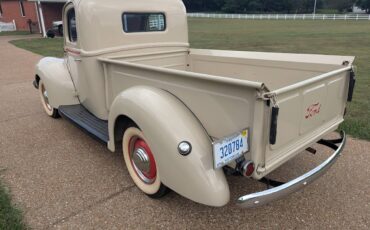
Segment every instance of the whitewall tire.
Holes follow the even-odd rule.
[[[155,161],[154,156],[143,133],[139,128],[134,126],[127,128],[124,134],[122,143],[124,160],[129,173],[133,181],[138,188],[143,192],[149,196],[153,198],[159,198],[167,194],[169,190],[166,186],[161,183],[160,176],[157,170],[157,166]]]
[[[48,93],[44,84],[42,80],[40,80],[38,85],[40,98],[41,98],[41,101],[43,108],[47,115],[53,118],[57,118],[59,117],[58,110],[52,107],[49,103],[48,97]]]

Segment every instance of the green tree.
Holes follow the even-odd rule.
[[[222,8],[222,11],[229,13],[242,13],[247,11],[248,0],[226,0],[226,1]]]
[[[366,13],[370,13],[370,0],[358,0],[356,3],[357,6],[361,7],[361,9],[366,10]]]
[[[294,13],[313,13],[314,9],[315,0],[297,0],[292,2],[293,5]],[[317,9],[322,8],[323,4],[323,1],[321,0],[317,0],[317,4],[316,7]]]
[[[189,12],[202,11],[220,11],[222,7],[224,4],[225,0],[183,0],[184,3],[186,7]]]
[[[346,12],[351,11],[352,8],[356,1],[357,0],[326,0],[326,3],[329,9],[330,8],[336,9],[340,12]]]
[[[290,13],[294,11],[294,2],[297,0],[225,0],[225,4],[223,5],[222,9],[224,12],[235,13],[269,13],[267,12],[276,13]]]
[[[221,11],[229,13],[312,13],[314,5],[315,0],[183,0],[189,12],[205,12],[210,11],[217,12]],[[321,8],[323,0],[317,0],[317,8]]]

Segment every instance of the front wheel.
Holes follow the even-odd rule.
[[[54,108],[49,104],[48,93],[44,84],[42,80],[40,80],[39,83],[39,92],[41,100],[42,105],[47,115],[53,118],[58,118],[59,116],[58,110]]]
[[[122,143],[123,147],[123,154],[126,166],[132,179],[138,188],[147,195],[152,198],[160,198],[167,194],[169,190],[166,186],[161,183],[160,177],[157,170],[157,167],[154,156],[146,140],[142,131],[134,126],[127,129],[124,134]]]

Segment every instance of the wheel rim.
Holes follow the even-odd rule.
[[[41,86],[41,92],[43,100],[43,102],[48,110],[51,111],[53,110],[51,109],[53,109],[49,103],[47,90],[46,89],[42,83]]]
[[[129,143],[129,147],[130,155],[129,153],[131,163],[135,172],[140,179],[142,181],[147,184],[152,184],[155,182],[157,174],[156,165],[153,154],[152,153],[149,147],[145,141],[139,137],[132,137]]]

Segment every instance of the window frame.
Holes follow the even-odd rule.
[[[3,13],[2,4],[2,0],[0,0],[0,17],[2,17]]]
[[[78,40],[77,22],[76,12],[74,7],[72,5],[71,7],[67,9],[65,13],[66,17],[66,31],[68,36],[66,36],[67,39],[69,43],[76,44],[77,44]],[[72,38],[70,22],[69,17],[69,15],[71,11],[74,11],[74,15],[76,23],[75,28],[76,26],[76,39],[74,40],[70,39]]]
[[[25,11],[24,7],[23,0],[19,0],[19,4],[20,8],[21,17],[26,17]]]
[[[123,12],[121,16],[122,26],[124,33],[132,34],[133,33],[154,33],[165,32],[167,29],[167,21],[166,14],[163,12]],[[127,31],[126,28],[125,23],[126,25],[125,15],[153,15],[151,14],[158,15],[162,15],[164,20],[164,25],[163,30],[155,30],[137,31]]]

